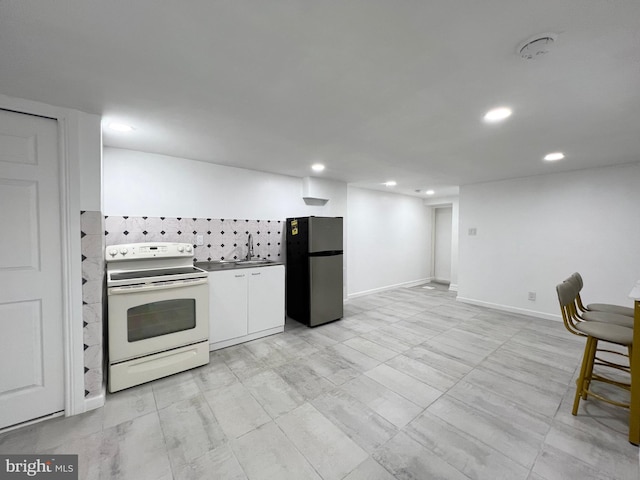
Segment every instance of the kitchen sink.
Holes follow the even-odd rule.
[[[268,259],[253,259],[249,260],[236,260],[235,263],[241,265],[255,265],[273,263],[273,261]]]
[[[256,258],[251,260],[241,259],[218,260],[198,263],[195,265],[207,271],[228,270],[236,268],[258,267],[278,264],[278,261],[267,259]]]

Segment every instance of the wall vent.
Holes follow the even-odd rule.
[[[555,34],[545,34],[537,35],[531,38],[519,45],[518,49],[518,53],[524,60],[535,60],[547,54],[552,48],[557,36]]]

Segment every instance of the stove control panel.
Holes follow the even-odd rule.
[[[106,261],[109,262],[127,260],[161,258],[193,257],[193,245],[186,243],[152,242],[154,243],[139,243],[107,246],[105,252]]]

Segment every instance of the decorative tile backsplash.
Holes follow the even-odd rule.
[[[106,246],[128,243],[149,242],[178,242],[191,243],[194,247],[194,261],[204,261],[245,258],[247,252],[247,236],[252,233],[255,257],[282,260],[283,230],[284,222],[280,220],[263,220],[157,217],[105,216],[105,234]],[[203,238],[203,245],[197,245],[197,238],[201,234]]]
[[[105,379],[104,364],[105,354],[103,344],[103,332],[104,326],[103,319],[105,274],[104,245],[104,230],[102,213],[98,211],[82,211],[80,219],[81,234],[83,326],[85,399],[102,394]]]

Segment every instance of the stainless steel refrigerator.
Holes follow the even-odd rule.
[[[340,319],[343,315],[343,217],[317,217],[288,218],[286,228],[286,271],[287,315],[292,318],[311,327]]]

